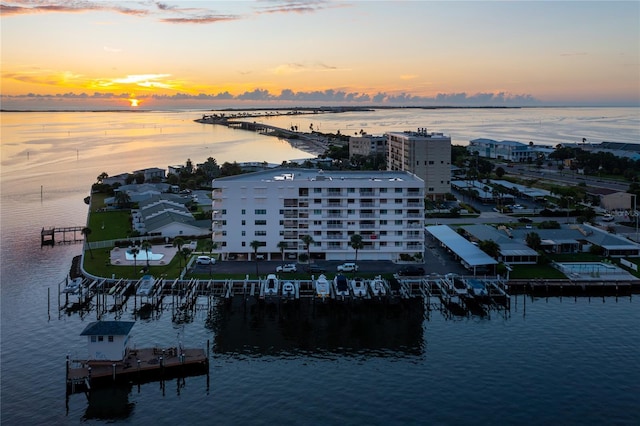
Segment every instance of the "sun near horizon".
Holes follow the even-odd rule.
[[[131,98],[127,100],[130,102],[130,107],[138,107],[140,103],[139,99]]]

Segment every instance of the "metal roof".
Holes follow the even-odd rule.
[[[472,267],[476,266],[497,264],[498,262],[490,256],[446,225],[432,225],[424,229],[445,245],[464,261]]]
[[[82,332],[81,335],[93,336],[94,335],[111,335],[115,336],[124,335],[128,335],[135,322],[127,321],[96,321],[88,324]]]

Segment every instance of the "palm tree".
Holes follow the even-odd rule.
[[[541,243],[541,239],[538,233],[534,232],[531,232],[526,235],[526,244],[530,247],[535,250],[539,250]]]
[[[133,257],[134,263],[134,271],[137,270],[137,267],[136,263],[138,252],[139,254],[139,250],[137,247],[133,247],[129,250]]]
[[[357,263],[357,260],[358,250],[362,249],[364,246],[362,239],[362,236],[358,234],[353,234],[350,239],[350,245],[355,251],[355,263]]]
[[[131,201],[131,198],[127,192],[125,191],[119,190],[121,191],[116,191],[114,194],[114,198],[117,206],[120,208],[130,205]]]
[[[89,236],[90,236],[92,232],[91,228],[87,227],[84,227],[81,232],[84,237],[85,237],[85,241],[90,252],[90,256],[92,260],[94,258],[92,252],[91,247],[89,243]]]
[[[280,241],[277,245],[277,247],[280,251],[281,252],[283,267],[284,265],[284,252],[287,247],[287,243],[284,241]]]
[[[303,243],[304,243],[306,251],[307,251],[307,260],[310,264],[311,263],[310,252],[310,247],[312,243],[313,245],[314,240],[312,236],[308,234],[301,237],[300,238]]]
[[[497,256],[498,258],[500,252],[500,248],[499,244],[492,240],[484,240],[479,242],[479,248],[490,256],[497,259]]]
[[[185,261],[185,266],[187,262],[186,262],[190,255],[191,255],[192,251],[191,249],[187,247],[183,247],[180,251],[180,253],[184,259]]]
[[[260,246],[261,248],[262,243],[260,241],[254,240],[250,242],[250,246],[254,249],[254,257],[256,264],[256,273],[257,277],[259,275],[258,270],[258,262],[257,253]]]
[[[184,244],[184,240],[180,237],[175,237],[172,244],[174,246],[172,247],[177,247],[179,253],[181,251],[182,247]],[[179,258],[179,266],[181,269],[181,258]]]
[[[148,240],[146,240],[141,243],[141,249],[145,251],[146,255],[146,264],[148,270],[149,268],[149,256],[151,251],[152,245]]]

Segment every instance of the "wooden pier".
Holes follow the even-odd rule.
[[[67,392],[72,393],[89,391],[95,387],[111,383],[128,382],[143,382],[175,377],[179,377],[193,375],[208,374],[208,355],[204,349],[195,349],[171,347],[172,348],[149,348],[129,350],[125,358],[121,361],[70,360],[67,356],[66,369]]]
[[[56,234],[62,234],[62,240],[58,240],[57,244],[67,244],[76,243],[84,241],[84,235],[81,233],[85,226],[73,226],[71,227],[58,227],[42,228],[41,233],[41,247],[47,245],[54,246],[56,243]]]

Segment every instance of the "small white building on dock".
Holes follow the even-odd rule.
[[[80,335],[87,336],[88,360],[99,361],[120,361],[125,358],[130,332],[135,323],[130,321],[98,321],[90,323],[85,328]]]

